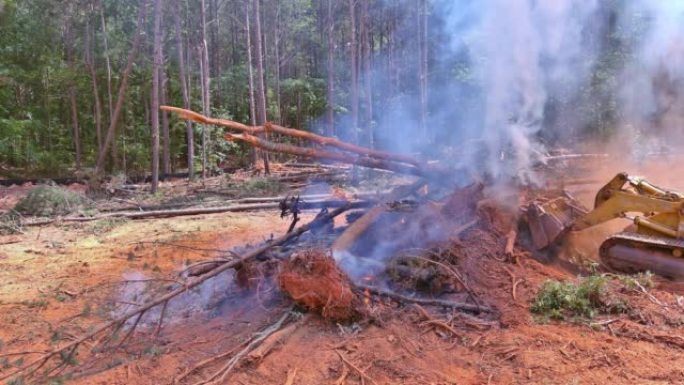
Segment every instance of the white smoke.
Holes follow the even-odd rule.
[[[584,31],[590,24],[596,10],[597,2],[593,0],[564,0],[544,1],[522,0],[492,0],[473,3],[467,8],[454,4],[445,7],[446,24],[453,34],[451,49],[456,52],[466,48],[475,67],[476,77],[481,85],[482,106],[479,131],[487,153],[485,169],[495,177],[516,176],[529,180],[530,175],[524,175],[537,155],[543,151],[543,147],[535,137],[543,129],[545,108],[549,95],[577,94],[588,77],[596,52],[595,48],[584,39]],[[471,23],[465,23],[464,17],[470,19]]]
[[[623,29],[633,31],[637,43],[621,77],[619,95],[623,114],[622,121],[623,128],[622,133],[631,138],[636,150],[647,151],[660,151],[669,144],[682,143],[684,124],[684,0],[657,1],[635,0],[630,3],[621,16],[621,25]]]

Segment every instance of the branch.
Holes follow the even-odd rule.
[[[255,136],[247,133],[240,134],[242,135],[226,134],[225,136],[227,140],[237,140],[245,142],[255,147],[268,151],[282,153],[311,158],[331,160],[371,168],[386,170],[410,175],[425,176],[437,174],[437,170],[432,170],[428,168],[419,168],[415,166],[403,164],[385,160],[324,150],[308,147],[301,147],[287,144],[275,143]]]
[[[422,162],[410,156],[371,149],[344,142],[336,138],[318,135],[307,131],[289,128],[284,127],[270,123],[260,126],[248,126],[231,120],[210,118],[195,112],[177,107],[165,106],[160,106],[161,110],[172,112],[176,113],[181,119],[191,120],[198,123],[217,125],[252,135],[259,134],[265,132],[275,132],[284,135],[307,140],[321,145],[334,147],[349,152],[372,158],[392,161],[410,164],[419,167],[424,166]]]

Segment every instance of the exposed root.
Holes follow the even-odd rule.
[[[317,311],[325,318],[335,320],[348,320],[357,314],[355,309],[357,300],[353,292],[348,278],[337,266],[334,260],[322,250],[311,249],[295,254],[282,265],[278,278],[279,286],[294,300],[312,310]]]

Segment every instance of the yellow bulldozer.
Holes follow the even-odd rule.
[[[570,197],[559,197],[543,202],[533,202],[526,207],[526,216],[534,247],[539,250],[544,250],[559,242],[568,231],[580,231],[600,224],[616,218],[629,218],[633,223],[622,232],[608,237],[601,246],[599,252],[602,262],[611,269],[629,273],[648,271],[672,279],[684,279],[684,195],[680,193],[656,186],[641,178],[620,173],[597,192],[593,210],[587,210]]]

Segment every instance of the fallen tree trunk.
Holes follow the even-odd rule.
[[[421,168],[385,160],[358,156],[307,147],[302,147],[286,144],[276,143],[245,133],[240,135],[226,134],[226,139],[234,141],[243,141],[255,147],[268,151],[282,153],[316,159],[323,159],[337,161],[344,163],[357,165],[365,167],[386,170],[410,175],[423,176],[427,176],[436,174],[438,170],[429,170],[429,168]]]
[[[255,136],[265,132],[275,132],[280,134],[307,140],[319,144],[338,148],[345,151],[372,158],[404,163],[409,164],[420,167],[424,164],[413,157],[405,155],[376,150],[341,141],[336,138],[323,136],[301,130],[284,127],[268,123],[262,126],[248,126],[237,122],[224,119],[219,119],[211,118],[189,110],[170,106],[160,106],[162,110],[175,113],[182,119],[190,120],[198,123],[222,126],[234,130]]]
[[[139,211],[137,212],[117,212],[89,217],[68,217],[58,218],[42,221],[30,222],[22,223],[22,226],[38,226],[51,224],[57,222],[87,222],[105,219],[118,218],[123,218],[135,220],[141,219],[162,218],[207,214],[212,214],[230,212],[238,212],[271,209],[276,209],[280,207],[278,202],[260,203],[215,207],[193,208],[173,210]],[[344,200],[320,200],[322,201],[301,202],[299,207],[302,209],[319,209],[325,207],[342,207],[351,203],[352,208],[359,208],[368,207],[373,202],[361,201],[355,201],[351,202]]]

